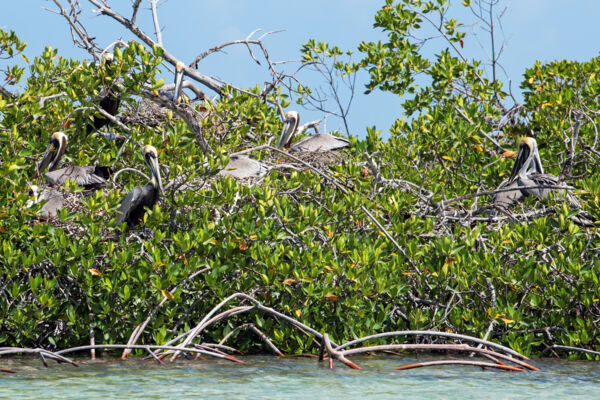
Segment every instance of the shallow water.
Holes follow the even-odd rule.
[[[87,363],[78,368],[68,365],[49,364],[50,368],[45,368],[38,359],[0,359],[0,367],[17,369],[19,374],[0,373],[0,398],[21,399],[61,398],[66,399],[98,398],[109,399],[168,399],[172,398],[241,399],[362,399],[421,399],[425,398],[460,399],[530,399],[534,396],[541,398],[580,399],[600,399],[600,363],[581,361],[535,361],[531,363],[543,371],[518,373],[489,370],[466,366],[441,366],[395,372],[394,367],[415,362],[437,359],[425,357],[416,358],[378,357],[352,357],[364,370],[351,370],[336,362],[334,370],[329,370],[326,363],[318,363],[315,359],[264,357],[243,357],[244,364],[236,364],[219,361],[179,361],[164,368],[150,361],[128,360],[115,360]]]

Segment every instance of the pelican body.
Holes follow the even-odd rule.
[[[231,156],[229,162],[225,168],[218,173],[219,176],[229,176],[239,180],[239,179],[262,178],[269,170],[268,166],[261,162],[244,155],[234,155],[236,156]]]
[[[328,134],[318,134],[304,138],[296,143],[292,144],[293,137],[297,132],[299,124],[299,114],[295,111],[290,111],[286,114],[281,136],[277,146],[280,149],[285,147],[287,149],[291,152],[299,153],[318,152],[326,152],[346,147],[349,145],[349,141],[345,139]]]
[[[529,137],[525,137],[521,142],[514,165],[509,178],[505,181],[501,183],[498,189],[516,189],[496,193],[493,199],[493,204],[505,207],[509,207],[519,202],[525,197],[532,195],[539,198],[546,198],[552,189],[540,187],[538,186],[565,186],[556,176],[545,173],[538,151],[536,139]],[[568,194],[568,199],[571,205],[580,209],[580,204],[572,195]]]
[[[157,150],[152,145],[146,145],[143,149],[142,154],[150,172],[150,180],[145,186],[138,186],[131,190],[121,202],[116,214],[116,220],[119,225],[126,222],[129,227],[138,224],[145,214],[147,208],[151,208],[156,204],[163,189],[162,184],[159,167]]]
[[[111,172],[109,167],[93,166],[71,166],[60,169],[57,169],[58,165],[64,154],[68,141],[68,137],[62,132],[54,132],[50,139],[45,155],[37,167],[37,173],[39,177],[48,166],[48,171],[44,176],[47,183],[52,186],[61,186],[69,179],[73,179],[79,185],[87,189],[99,188],[104,185],[109,177]]]
[[[105,87],[101,94],[102,97],[99,103],[99,106],[110,115],[115,116],[118,112],[120,104],[120,99],[111,88]],[[88,135],[97,131],[106,125],[109,124],[110,120],[103,116],[97,116],[93,115],[91,120],[86,127],[86,132]],[[104,56],[104,61],[106,65],[112,64],[114,58],[112,54],[106,53]]]
[[[56,190],[47,188],[41,189],[35,185],[31,185],[28,195],[32,198],[28,201],[27,206],[30,207],[35,204],[45,201],[38,212],[39,216],[44,219],[55,217],[60,209],[63,207],[65,199],[62,193]]]

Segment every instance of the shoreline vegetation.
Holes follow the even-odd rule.
[[[31,61],[24,54],[26,46],[14,32],[0,31],[0,208],[0,356],[31,353],[66,363],[69,350],[123,349],[122,357],[148,354],[160,364],[191,352],[239,362],[235,355],[269,351],[277,355],[308,354],[358,368],[347,356],[364,352],[422,351],[483,356],[486,360],[467,360],[471,365],[515,371],[530,369],[527,358],[565,352],[574,358],[600,359],[600,146],[597,127],[600,117],[600,59],[536,63],[523,74],[524,103],[520,105],[496,78],[500,47],[491,46],[491,66],[469,58],[462,45],[472,38],[446,13],[450,7],[468,7],[494,27],[502,10],[484,0],[451,6],[445,1],[386,0],[376,12],[374,27],[385,33],[385,41],[360,43],[357,54],[312,39],[303,46],[301,66],[324,78],[333,107],[282,66],[268,56],[265,34],[211,48],[187,65],[135,24],[141,1],[132,2],[131,16],[124,16],[100,1],[88,0],[108,25],[116,24],[138,38],[101,47],[78,17],[89,10],[78,2],[54,1],[55,9],[72,29],[74,43],[88,52],[94,61],[66,59],[50,47]],[[403,106],[385,142],[376,127],[367,127],[366,139],[358,140],[347,121],[359,70],[369,74],[366,91],[382,90],[400,96]],[[248,47],[251,59],[266,67],[273,81],[244,90],[201,74],[200,60],[234,44]],[[73,178],[60,185],[49,184],[39,166],[57,167],[102,166],[107,175],[95,188],[79,186]],[[321,132],[321,121],[300,122],[291,104],[341,117],[346,132]],[[145,188],[152,192],[152,207],[136,210],[136,219],[118,224],[117,211]],[[516,189],[516,185],[543,174],[555,183]],[[445,46],[429,58],[424,50],[431,39]],[[411,368],[461,360],[442,360],[400,367]],[[173,84],[159,77],[176,70]],[[322,152],[327,139],[337,147]],[[510,198],[501,205],[496,197]]]

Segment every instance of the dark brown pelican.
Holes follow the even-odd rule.
[[[521,142],[514,165],[509,178],[500,184],[499,189],[516,189],[496,193],[492,201],[494,205],[498,205],[504,207],[509,207],[519,202],[525,197],[531,195],[541,198],[546,198],[551,190],[556,190],[539,186],[551,186],[555,187],[559,186],[567,189],[566,185],[553,175],[545,173],[538,151],[536,140],[530,137],[525,137]],[[567,199],[572,208],[582,208],[577,199],[567,190]]]
[[[102,97],[99,103],[99,106],[110,115],[115,116],[118,112],[120,104],[120,99],[111,88],[105,87],[101,94]],[[101,116],[93,115],[88,123],[86,127],[86,133],[90,134],[95,132],[110,122],[108,118]],[[104,57],[105,66],[112,64],[114,58],[111,53],[106,53]]]
[[[150,172],[150,180],[145,186],[138,186],[131,190],[121,202],[116,215],[116,220],[119,225],[125,222],[130,227],[138,223],[143,217],[146,211],[146,207],[151,209],[157,202],[160,194],[163,190],[159,167],[157,150],[152,145],[146,145],[143,149],[142,154]]]
[[[54,133],[51,137],[44,156],[37,168],[37,176],[41,175],[48,166],[48,171],[44,176],[48,184],[54,186],[61,186],[69,179],[73,179],[79,185],[88,189],[97,188],[103,186],[110,174],[110,170],[108,167],[92,166],[71,166],[60,169],[56,169],[65,151],[68,139],[64,133],[59,131]]]
[[[290,111],[286,114],[282,133],[277,147],[280,148],[286,147],[291,152],[301,153],[318,152],[326,152],[346,147],[350,144],[348,140],[328,134],[318,134],[307,137],[293,144],[291,143],[295,134],[297,133],[299,122],[299,114],[295,111]]]

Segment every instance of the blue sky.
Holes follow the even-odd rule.
[[[244,38],[252,31],[260,27],[264,32],[282,29],[286,30],[264,40],[273,60],[300,60],[300,47],[310,38],[326,41],[343,49],[355,50],[361,41],[385,39],[381,31],[372,28],[374,13],[385,2],[373,0],[311,0],[295,1],[273,0],[169,0],[160,5],[159,14],[165,46],[178,58],[189,64],[198,53],[223,42]],[[600,47],[600,25],[596,22],[600,14],[600,0],[507,0],[500,3],[509,7],[503,19],[504,35],[509,41],[501,59],[509,77],[499,75],[507,83],[511,79],[513,92],[519,97],[519,85],[522,73],[537,60],[548,61],[559,59],[586,60],[599,55]],[[88,57],[87,53],[73,46],[67,25],[62,18],[43,9],[55,8],[53,2],[40,0],[4,1],[0,18],[0,27],[7,30],[15,30],[20,37],[29,43],[26,53],[29,58],[39,54],[47,44],[58,48],[61,55],[80,59]],[[395,119],[402,116],[399,98],[382,92],[363,96],[362,84],[366,83],[367,75],[362,73],[358,80],[357,94],[350,113],[350,128],[353,135],[365,137],[365,127],[375,125],[385,133]],[[228,48],[227,53],[216,54],[201,62],[199,70],[241,87],[263,85],[270,77],[266,67],[254,64],[244,47]],[[128,40],[131,36],[116,23],[106,17],[94,16],[88,9],[83,17],[100,44],[105,45],[120,37]],[[469,28],[464,50],[470,58],[485,59],[485,54]],[[143,0],[143,4],[137,23],[149,33],[154,33],[147,0]],[[111,0],[117,9],[129,18],[131,2],[124,0]],[[322,118],[322,114],[303,110],[292,105],[300,112],[304,121]],[[469,23],[473,18],[459,5],[460,1],[453,1],[457,4],[455,14]],[[341,120],[328,117],[326,130],[342,128]],[[310,87],[321,84],[317,75],[301,76]],[[482,35],[479,40],[487,46],[485,39]],[[290,71],[296,68],[291,66],[286,67]]]

